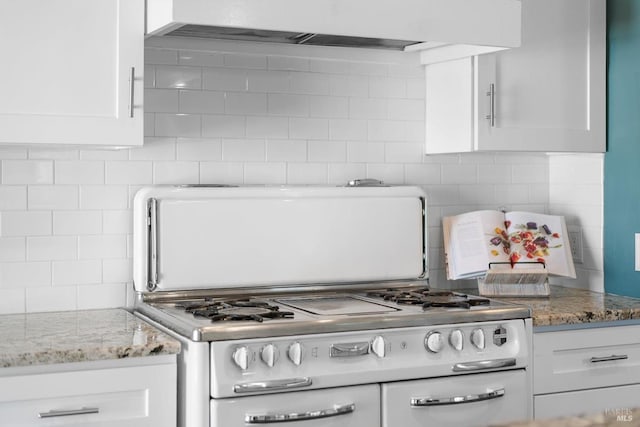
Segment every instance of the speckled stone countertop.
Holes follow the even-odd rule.
[[[176,340],[160,331],[123,309],[97,310],[0,315],[0,364],[3,368],[91,361],[175,354],[180,351],[180,343]]]
[[[635,319],[640,320],[640,299],[557,286],[551,286],[550,296],[543,298],[499,298],[497,299],[528,305],[533,310],[533,327],[619,321]]]

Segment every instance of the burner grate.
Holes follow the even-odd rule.
[[[473,306],[490,304],[490,299],[475,297],[470,297],[465,294],[448,291],[434,291],[424,288],[410,291],[390,288],[382,291],[374,291],[367,293],[367,296],[380,298],[400,304],[415,305],[422,305],[423,309],[442,307],[447,308],[463,308],[468,309]]]
[[[194,301],[174,304],[176,308],[181,308],[197,317],[204,317],[209,319],[213,322],[228,321],[253,321],[262,322],[267,319],[286,318],[293,318],[294,313],[286,311],[280,311],[279,307],[263,301],[247,299],[216,301],[210,299],[206,299],[201,301]]]

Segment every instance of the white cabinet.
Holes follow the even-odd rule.
[[[533,339],[534,358],[533,365],[534,415],[535,419],[583,414],[596,414],[612,408],[632,408],[637,406],[640,387],[640,325],[634,325],[550,332],[535,333]]]
[[[129,146],[141,145],[143,141],[143,113],[142,109],[144,38],[144,0],[0,0],[0,51],[4,57],[0,72],[0,143]]]
[[[483,151],[604,152],[606,148],[606,2],[599,0],[522,0],[522,44],[519,48],[457,60],[426,65],[426,154]]]
[[[156,363],[147,365],[122,367],[118,361],[96,368],[67,371],[39,372],[35,366],[36,373],[22,372],[18,375],[6,375],[5,371],[13,368],[4,369],[0,378],[0,424],[14,427],[33,426],[60,426],[131,427],[176,427],[176,373],[175,356],[153,356],[145,359],[161,359],[169,357],[170,363]],[[76,362],[76,369],[84,364]]]

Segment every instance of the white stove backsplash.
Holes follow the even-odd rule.
[[[0,198],[0,313],[119,307],[131,303],[131,199],[141,185],[177,183],[286,184],[340,184],[354,178],[375,177],[389,183],[421,185],[429,196],[430,274],[433,286],[451,287],[444,279],[440,216],[487,207],[549,211],[555,204],[574,213],[573,221],[580,223],[581,201],[550,202],[550,190],[573,189],[572,181],[550,182],[550,161],[546,155],[487,154],[424,156],[424,84],[421,66],[313,57],[299,57],[270,54],[267,46],[258,53],[229,53],[150,48],[146,49],[145,92],[145,147],[119,151],[0,147],[1,171]],[[601,281],[601,260],[584,266],[581,276]],[[601,217],[587,223],[596,236],[602,225]],[[591,159],[586,159],[587,173],[602,175]],[[593,193],[601,193],[602,184],[589,181]],[[576,156],[566,161],[573,166],[582,158]]]

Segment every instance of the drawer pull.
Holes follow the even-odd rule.
[[[505,367],[511,367],[516,365],[516,358],[508,358],[506,359],[485,360],[465,363],[457,363],[452,367],[452,371],[457,372],[465,372],[482,370],[502,368]]]
[[[38,413],[38,418],[48,418],[69,416],[76,415],[96,414],[99,413],[99,408],[95,407],[84,407],[79,409],[65,410],[51,410],[47,412],[42,412]]]
[[[611,361],[624,360],[628,359],[628,355],[610,355],[612,356],[596,357],[591,357],[590,362],[592,363],[607,362]]]
[[[245,423],[250,424],[262,424],[277,423],[291,421],[301,421],[332,417],[350,414],[355,411],[355,404],[353,403],[343,405],[335,405],[331,408],[306,412],[296,413],[275,413],[252,415],[248,413],[245,417]]]
[[[494,399],[502,397],[505,395],[505,388],[494,390],[490,390],[484,393],[473,395],[455,396],[451,397],[437,398],[428,397],[424,398],[412,398],[409,404],[413,407],[422,407],[435,406],[459,404],[470,403]]]
[[[276,380],[238,384],[234,385],[234,393],[242,393],[261,392],[278,390],[279,391],[312,386],[312,380],[306,376],[302,378],[298,378],[281,380]]]

